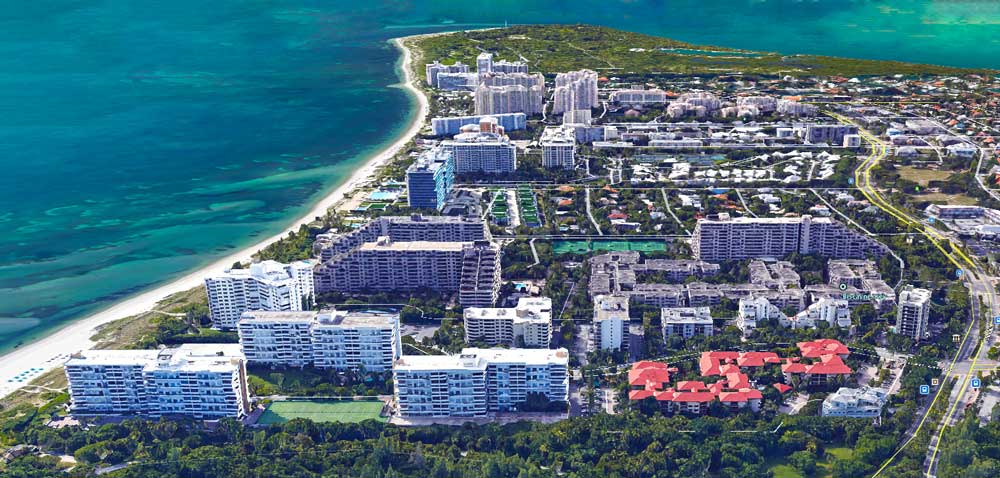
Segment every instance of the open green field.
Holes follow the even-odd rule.
[[[354,423],[372,419],[385,422],[386,418],[379,415],[385,403],[376,400],[370,401],[299,401],[277,401],[270,404],[258,421],[259,424],[268,424],[283,423],[298,418],[304,418],[316,422],[333,422]]]
[[[829,448],[825,450],[826,456],[817,463],[817,469],[814,476],[820,478],[827,478],[832,476],[832,465],[834,460],[845,460],[853,457],[853,450],[849,448],[840,447],[838,448]],[[797,469],[785,463],[776,463],[769,468],[772,473],[774,478],[805,478]]]
[[[910,166],[897,167],[897,171],[901,178],[914,182],[922,186],[927,186],[930,181],[943,181],[948,179],[954,173],[950,171],[945,171],[922,168],[917,168]]]
[[[661,240],[639,240],[625,241],[603,240],[588,241],[580,240],[557,240],[552,242],[553,251],[555,254],[572,253],[580,254],[595,251],[631,251],[649,252],[662,251],[666,249],[666,244]]]

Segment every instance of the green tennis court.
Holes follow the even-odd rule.
[[[298,418],[302,418],[317,422],[336,422],[353,423],[371,419],[386,421],[385,417],[379,416],[384,404],[380,401],[280,401],[272,402],[261,416],[257,423],[265,425],[269,424],[282,423]]]
[[[580,240],[556,240],[552,242],[553,251],[555,254],[572,253],[579,254],[594,251],[636,251],[645,252],[662,251],[666,249],[666,243],[661,240],[641,240],[625,241],[603,240],[586,241]]]

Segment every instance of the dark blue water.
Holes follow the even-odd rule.
[[[396,87],[398,53],[385,40],[414,33],[510,23],[588,22],[662,35],[693,42],[761,50],[894,59],[965,66],[1000,67],[1000,8],[993,2],[900,2],[898,8],[867,2],[754,1],[518,1],[474,2],[434,1],[366,2],[286,0],[238,0],[150,2],[44,0],[40,2],[8,2],[0,19],[0,314],[0,351],[143,289],[168,280],[283,229],[372,152],[393,141],[413,115],[414,100]]]

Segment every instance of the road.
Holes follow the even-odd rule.
[[[943,387],[939,387],[930,402],[921,411],[920,418],[898,450],[877,470],[873,477],[878,477],[912,441],[915,436],[926,426],[935,427],[925,464],[925,475],[934,477],[938,456],[937,444],[960,405],[965,402],[972,374],[956,374],[956,366],[969,362],[966,370],[976,369],[979,360],[985,356],[985,339],[978,336],[981,301],[985,304],[991,316],[1000,315],[997,304],[993,278],[987,275],[976,261],[969,258],[961,249],[961,244],[951,237],[888,202],[872,181],[872,172],[888,154],[890,146],[843,115],[827,113],[841,122],[858,126],[859,133],[870,146],[871,151],[854,173],[856,185],[869,202],[907,226],[913,228],[932,243],[954,266],[964,272],[962,276],[969,286],[973,317],[960,341],[959,349],[944,371],[945,379],[957,377],[959,381],[956,385],[957,390],[940,423],[927,423],[930,411],[941,398]]]

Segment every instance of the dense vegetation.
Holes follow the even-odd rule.
[[[499,57],[511,60],[523,58],[537,71],[548,73],[590,68],[611,76],[625,77],[654,74],[740,73],[806,76],[811,75],[850,76],[903,74],[907,75],[964,74],[974,70],[888,61],[851,59],[809,55],[787,55],[763,52],[749,52],[709,46],[700,46],[669,39],[590,25],[522,25],[501,29],[462,32],[420,39],[418,43],[424,51],[423,58],[439,59],[447,63],[459,61],[475,66],[475,57],[484,49],[498,52]],[[718,52],[734,52],[730,57]],[[698,51],[714,53],[698,55]],[[684,49],[680,53],[669,49]]]

